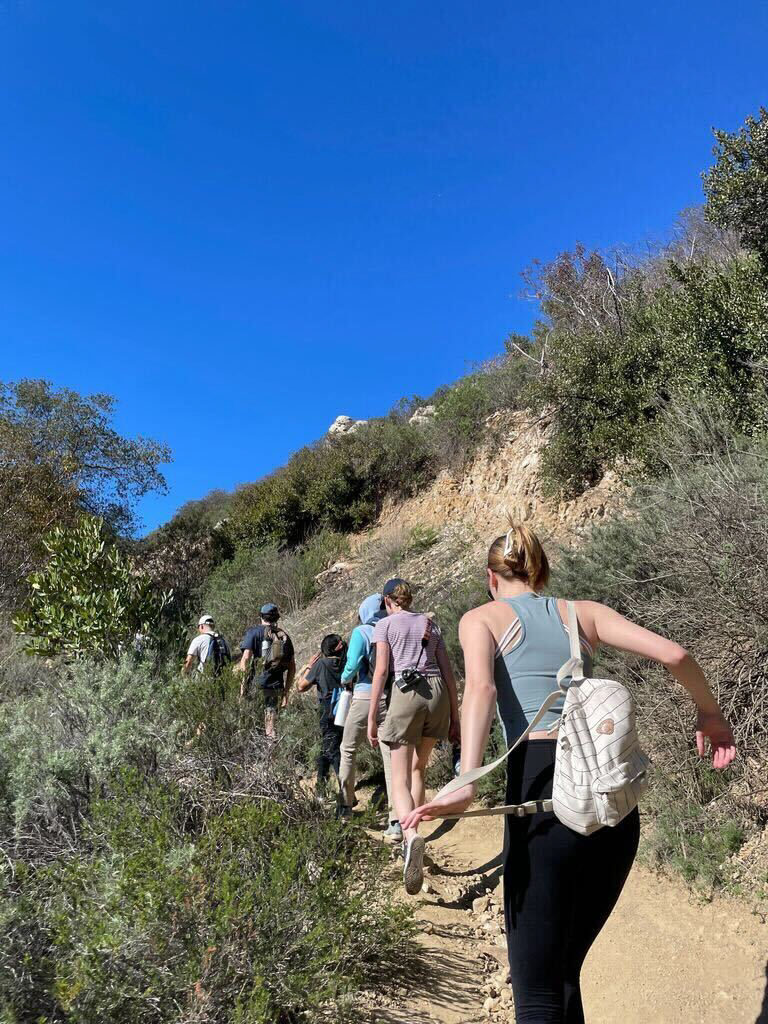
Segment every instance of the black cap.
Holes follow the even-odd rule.
[[[393,593],[396,587],[401,584],[406,584],[406,581],[400,578],[392,578],[385,583],[382,589],[382,595],[381,608],[385,608],[385,598]]]

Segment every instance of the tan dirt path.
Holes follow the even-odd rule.
[[[680,883],[635,866],[616,909],[590,954],[582,976],[585,1011],[588,1024],[694,1024],[714,1020],[730,1024],[768,1024],[768,998],[765,994],[768,926],[739,901],[721,898],[705,904],[692,897]],[[487,1021],[514,1022],[508,990],[502,987],[499,965],[505,962],[504,938],[500,933],[502,819],[494,818],[424,826],[433,867],[429,868],[417,915],[424,925],[420,938],[428,967],[396,997],[377,1005],[370,1019],[377,1024],[474,1024]]]

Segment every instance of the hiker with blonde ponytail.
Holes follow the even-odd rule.
[[[608,607],[592,601],[565,601],[541,594],[549,580],[549,563],[540,541],[529,527],[514,523],[493,542],[488,553],[487,573],[490,601],[463,615],[459,633],[465,657],[465,687],[462,711],[462,776],[401,821],[406,830],[431,819],[466,814],[476,795],[476,779],[493,767],[481,768],[496,707],[508,745],[505,826],[504,900],[508,949],[517,1024],[584,1024],[579,977],[585,957],[616,903],[634,861],[640,832],[636,797],[647,760],[637,746],[630,695],[619,682],[591,678],[593,657],[601,643],[661,663],[682,684],[697,707],[696,744],[700,756],[705,756],[707,740],[714,769],[725,769],[736,755],[733,734],[697,663],[681,646],[635,624]],[[615,772],[588,784],[563,777],[562,770],[580,742],[584,727],[595,759],[603,756],[623,730],[634,742]],[[625,715],[604,717],[598,701],[598,724],[592,733],[589,716],[567,718],[585,694],[598,694],[625,693]],[[606,814],[604,822],[567,807],[568,787],[583,786],[595,814]],[[613,789],[621,793],[623,805],[611,804]],[[621,774],[632,764],[636,765],[627,779]],[[494,809],[479,809],[472,814],[492,814]],[[561,789],[566,797],[565,807],[557,799]]]

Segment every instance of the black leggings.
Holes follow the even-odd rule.
[[[340,750],[343,733],[343,729],[334,725],[334,715],[331,709],[331,702],[329,697],[319,702],[320,729],[321,735],[321,751],[317,758],[317,775],[319,783],[327,780],[331,768],[338,777],[340,766]]]
[[[580,971],[589,949],[608,918],[622,890],[636,854],[639,835],[639,817],[636,809],[615,828],[606,827],[584,837],[561,824],[552,812],[521,818],[507,816],[505,838],[504,895],[509,959],[517,1024],[585,1024],[580,989]],[[507,803],[515,803],[551,797],[555,752],[555,740],[535,740],[524,743],[509,757]]]

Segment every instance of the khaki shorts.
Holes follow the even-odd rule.
[[[398,688],[397,683],[393,684],[391,701],[384,723],[379,732],[379,740],[389,746],[395,745],[416,744],[423,736],[441,740],[448,737],[450,722],[450,701],[446,686],[441,676],[429,674],[425,688],[403,692]]]

